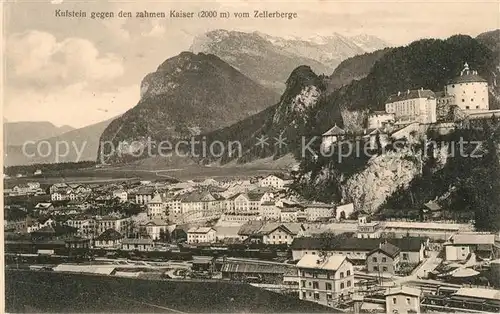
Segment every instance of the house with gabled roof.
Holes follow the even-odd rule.
[[[121,244],[124,237],[122,234],[114,229],[111,228],[106,230],[102,233],[96,238],[95,237],[94,246],[96,248],[101,248],[114,249],[121,248]]]
[[[327,256],[311,255],[304,255],[296,265],[298,271],[299,281],[299,299],[314,302],[329,306],[333,306],[339,302],[342,298],[347,298],[354,292],[354,270],[353,265],[347,257],[337,254]]]
[[[285,244],[290,245],[295,237],[302,235],[305,229],[302,224],[295,224],[291,223],[287,224],[272,223],[268,223],[263,226],[259,232],[262,236],[262,242],[265,244],[274,244],[272,245],[281,244]]]
[[[400,254],[401,250],[396,246],[388,242],[381,242],[378,247],[371,251],[367,256],[366,264],[368,272],[379,273],[386,273],[395,274],[399,269],[400,258]]]
[[[216,230],[210,227],[194,227],[190,229],[189,228],[187,235],[187,241],[189,244],[200,243],[212,243],[216,242]]]
[[[322,134],[322,141],[321,146],[323,150],[329,150],[332,145],[338,141],[343,139],[345,137],[346,131],[335,124],[334,126]]]

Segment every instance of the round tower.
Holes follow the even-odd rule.
[[[459,75],[448,83],[445,90],[446,94],[454,97],[455,103],[458,107],[464,110],[489,110],[488,88],[488,84],[485,79],[478,75],[477,71],[471,70],[467,62],[466,62],[463,69]]]

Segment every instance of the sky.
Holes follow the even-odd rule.
[[[396,46],[404,45],[421,38],[446,38],[457,33],[475,36],[485,31],[500,28],[500,9],[498,1],[377,1],[373,0],[355,1],[306,1],[170,1],[136,0],[94,1],[44,0],[17,1],[7,0],[3,8],[4,85],[3,116],[9,121],[49,121],[58,126],[65,125],[80,127],[115,117],[136,105],[140,96],[140,83],[144,76],[153,71],[166,59],[188,49],[194,36],[215,29],[235,30],[252,32],[257,31],[277,36],[295,36],[304,38],[335,33],[346,35],[368,34],[376,36]],[[90,12],[113,12],[117,14],[120,10],[133,12],[146,10],[150,12],[177,10],[191,11],[212,10],[235,12],[246,12],[254,10],[297,12],[299,18],[292,20],[220,19],[142,19],[130,18],[90,19]],[[54,16],[57,9],[66,10],[82,10],[87,12],[87,18],[67,18]]]

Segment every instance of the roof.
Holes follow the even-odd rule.
[[[487,80],[478,75],[477,72],[473,71],[468,71],[470,72],[465,73],[462,75],[456,77],[448,82],[448,84],[454,84],[469,83],[476,82],[487,83]]]
[[[495,235],[493,234],[484,234],[471,232],[469,233],[461,233],[453,235],[451,242],[454,244],[459,244],[457,245],[464,244],[464,245],[471,244],[494,244],[495,240]]]
[[[396,246],[388,242],[383,242],[385,243],[380,243],[378,248],[376,248],[369,253],[369,255],[373,254],[375,252],[379,251],[383,253],[392,258],[396,257],[400,252],[401,250]]]
[[[415,296],[419,297],[421,294],[421,290],[416,288],[405,286],[399,286],[401,287],[391,288],[390,288],[386,291],[385,296],[395,295],[398,294],[402,294],[406,295]]]
[[[336,271],[342,264],[346,259],[345,255],[335,254],[326,257],[322,257],[317,255],[305,254],[302,258],[297,264],[297,268],[307,268],[327,270],[331,270]]]
[[[142,245],[153,244],[153,240],[152,239],[136,238],[125,238],[124,240],[123,238],[122,244],[137,244]]]
[[[211,230],[216,230],[211,227],[194,227],[190,229],[189,228],[188,233],[207,233]]]
[[[311,237],[299,237],[294,239],[291,245],[292,250],[316,250],[321,249],[343,251],[371,251],[378,248],[382,240],[380,239],[356,238],[357,237],[345,238],[339,236],[335,236],[331,238]],[[397,247],[403,252],[416,252],[420,251],[423,242],[427,240],[426,238],[418,237],[406,237],[402,238],[387,239],[387,241]]]
[[[123,238],[123,235],[114,229],[111,228],[106,230],[98,236],[95,240],[98,241],[113,241],[118,240]]]
[[[164,226],[168,226],[169,224],[168,222],[161,219],[155,218],[157,219],[152,219],[143,224],[145,226],[149,225]]]
[[[323,136],[342,135],[346,133],[346,132],[335,124],[335,125],[324,133],[322,134]]]
[[[332,204],[318,203],[310,203],[302,205],[306,208],[332,208],[336,207]]]
[[[39,203],[34,207],[37,208],[48,208],[53,205],[52,204],[52,203]]]
[[[433,211],[437,211],[441,210],[441,206],[440,205],[433,201],[430,201],[424,204],[424,206],[430,210]]]
[[[491,289],[477,288],[461,288],[453,295],[475,298],[483,299],[500,300],[500,291]]]
[[[404,92],[399,92],[396,94],[390,95],[386,102],[387,103],[391,103],[410,99],[427,98],[436,98],[436,97],[433,91],[426,89],[419,89],[417,90],[408,90]]]
[[[295,267],[292,265],[273,263],[269,263],[258,261],[245,261],[241,260],[239,261],[227,261],[223,266],[221,270],[222,272],[243,273],[264,273],[283,274],[288,273],[288,269]]]
[[[256,233],[260,231],[264,224],[264,221],[256,220],[252,221],[249,221],[241,226],[238,232],[238,235],[248,236]]]
[[[154,197],[147,203],[163,203],[164,200],[163,199],[161,195],[159,194],[155,194]]]
[[[438,230],[459,231],[464,226],[463,224],[441,223],[416,222],[396,221],[385,221],[384,224],[385,228],[392,228],[415,229]]]

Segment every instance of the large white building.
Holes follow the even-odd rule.
[[[388,114],[393,114],[396,123],[402,123],[400,124],[417,122],[422,123],[434,123],[437,121],[436,110],[436,95],[430,90],[424,90],[423,88],[418,90],[408,90],[404,92],[399,92],[390,96],[386,102],[385,109]]]
[[[470,69],[468,64],[465,62],[464,68],[458,76],[452,80],[445,86],[445,95],[454,97],[455,105],[456,105],[463,110],[489,110],[488,88],[488,84],[486,80],[478,75],[478,72]]]
[[[297,264],[299,279],[299,299],[306,300],[329,306],[333,306],[342,298],[347,298],[352,294],[354,287],[354,271],[353,266],[349,259],[342,255],[333,254],[335,255],[326,256],[310,255],[308,254],[303,256]]]

